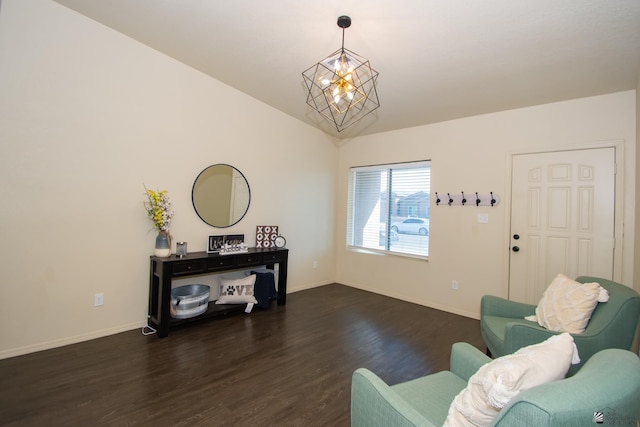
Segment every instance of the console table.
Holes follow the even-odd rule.
[[[244,310],[247,304],[238,304],[218,305],[213,301],[209,302],[208,310],[201,315],[188,319],[173,319],[170,314],[171,288],[172,279],[204,274],[243,269],[265,265],[272,270],[278,264],[277,305],[286,305],[286,292],[288,249],[275,248],[267,249],[249,248],[248,252],[224,255],[196,252],[188,254],[182,258],[172,254],[169,258],[150,257],[150,268],[148,325],[156,330],[157,336],[162,338],[168,336],[169,328],[187,322]]]

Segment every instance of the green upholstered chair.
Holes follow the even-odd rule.
[[[535,387],[522,392],[512,399],[499,413],[491,425],[505,427],[534,426],[560,426],[565,427],[594,425],[593,418],[595,412],[603,412],[606,423],[613,420],[635,426],[636,420],[640,419],[640,360],[637,355],[627,350],[607,349],[595,354],[573,377]],[[361,368],[352,373],[351,422],[352,427],[383,427],[442,426],[454,397],[466,387],[468,379],[484,364],[492,360],[482,352],[467,343],[455,343],[452,348],[450,369],[403,383],[390,386],[369,370]]]
[[[609,292],[609,302],[597,304],[583,334],[572,334],[581,359],[581,364],[571,366],[568,376],[574,374],[589,358],[600,350],[608,348],[632,349],[636,343],[640,318],[640,295],[631,288],[609,280],[595,277],[581,276],[574,280],[581,283],[597,282]],[[481,301],[481,333],[488,350],[494,358],[513,353],[523,347],[542,342],[558,332],[550,331],[533,322],[525,320],[524,317],[535,314],[536,306],[507,300],[495,296],[485,295]]]

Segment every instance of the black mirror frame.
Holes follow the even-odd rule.
[[[202,170],[198,175],[194,181],[191,194],[192,203],[194,210],[200,219],[207,224],[213,227],[220,228],[228,228],[233,226],[239,223],[246,215],[248,211],[251,204],[251,188],[248,181],[246,177],[240,170],[233,166],[225,163],[218,163],[209,166]],[[195,196],[194,192],[199,179],[206,171],[215,166],[226,166],[234,170],[241,175],[245,182],[247,187],[248,194],[248,198],[247,205],[243,213],[238,220],[230,224],[226,225],[219,225],[213,224],[202,216],[198,210],[196,204]]]

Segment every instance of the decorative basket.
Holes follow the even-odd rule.
[[[184,319],[197,316],[207,311],[208,307],[210,291],[210,286],[201,284],[191,284],[182,286],[172,289],[171,293],[170,312],[172,317],[178,319]]]

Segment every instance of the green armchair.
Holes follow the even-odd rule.
[[[640,359],[630,351],[615,349],[606,349],[593,356],[573,377],[535,387],[520,393],[501,410],[491,425],[505,427],[532,426],[577,426],[594,425],[593,417],[596,412],[603,412],[604,422],[614,419],[620,425],[635,425],[640,416]],[[450,371],[444,371],[392,386],[388,385],[373,373],[363,367],[353,372],[351,398],[351,427],[385,427],[442,426],[447,416],[449,408],[456,395],[466,387],[468,379],[484,364],[490,362],[490,358],[474,347],[466,343],[455,343],[452,348]]]
[[[572,375],[592,356],[600,350],[608,348],[632,349],[637,343],[638,328],[640,324],[640,295],[631,288],[609,280],[594,277],[582,276],[574,280],[581,283],[597,282],[609,292],[609,301],[597,305],[583,334],[572,334],[581,359],[581,364],[573,365],[567,375]],[[523,347],[541,342],[558,333],[544,328],[533,322],[525,320],[524,317],[535,314],[536,306],[507,300],[495,296],[485,295],[481,301],[481,334],[490,354],[495,357],[511,354]]]

